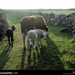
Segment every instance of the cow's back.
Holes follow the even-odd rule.
[[[21,21],[20,24],[21,22],[21,30],[22,34],[24,31],[26,33],[30,30],[35,28],[37,23],[36,24],[36,20],[34,16],[26,16],[28,17],[24,17]]]
[[[24,32],[26,35],[28,31],[35,28],[36,29],[43,29],[43,27],[44,27],[46,23],[44,24],[45,21],[44,20],[42,16],[34,15],[36,16],[27,16],[23,18],[20,22],[21,26],[21,30],[22,34]]]
[[[45,26],[47,26],[45,21],[43,17],[39,15],[34,16],[36,17],[37,24],[36,28],[37,30],[37,28],[40,29],[44,30]]]

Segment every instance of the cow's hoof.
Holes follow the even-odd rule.
[[[32,44],[29,46],[32,47]]]

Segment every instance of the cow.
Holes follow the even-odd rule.
[[[28,31],[34,29],[34,28],[37,29],[41,29],[47,31],[48,31],[49,27],[47,26],[45,21],[43,17],[38,15],[34,15],[36,16],[27,16],[21,19],[20,23],[21,27],[21,31],[23,40],[24,50],[25,48],[25,39]]]
[[[35,29],[33,30],[29,30],[27,34],[27,42],[26,40],[27,44],[28,55],[29,57],[30,53],[29,51],[31,46],[31,43],[33,43],[33,51],[35,54],[35,45],[37,47],[39,43],[40,50],[41,48],[41,40],[43,37],[45,41],[46,39],[49,34],[48,32],[44,32],[43,30],[39,29]]]
[[[15,27],[17,26],[12,26],[12,27],[7,29],[6,32],[6,34],[8,39],[9,47],[10,45],[10,38],[11,40],[11,44],[13,48],[13,43],[14,39],[13,38],[13,31],[18,29]]]

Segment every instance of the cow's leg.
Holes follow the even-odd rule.
[[[13,48],[13,38],[11,36],[11,44]]]
[[[13,33],[12,31],[11,40],[11,44],[13,48],[13,41],[14,41],[13,37]]]
[[[35,54],[35,42],[33,42],[33,51]]]
[[[29,48],[29,42],[28,37],[26,41],[28,42],[26,42],[27,44],[27,51]]]
[[[37,50],[38,48],[38,39],[35,43],[36,47]]]
[[[38,40],[38,43],[41,50],[41,40]]]
[[[33,43],[33,51],[35,54],[35,45],[37,48],[38,44],[37,46],[37,41],[36,41],[34,42]]]
[[[26,42],[27,40],[27,44],[28,56],[30,56],[30,43],[28,37],[27,38]]]
[[[39,41],[39,44],[41,50],[41,41]]]
[[[25,50],[25,33],[22,34],[23,42],[24,48]]]
[[[28,41],[27,46],[28,52],[28,56],[30,56],[30,45]]]
[[[41,39],[39,39],[38,42],[38,44],[41,50]]]
[[[11,37],[7,36],[8,38],[8,42],[10,47],[10,38]]]

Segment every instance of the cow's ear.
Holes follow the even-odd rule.
[[[49,25],[46,29],[47,32],[49,29]]]
[[[49,26],[46,27],[49,29]]]
[[[46,31],[48,31],[48,28],[46,28]]]

